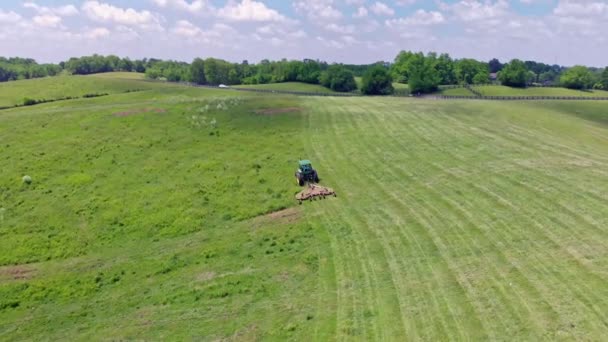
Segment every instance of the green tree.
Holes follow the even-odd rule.
[[[401,51],[395,58],[393,65],[391,67],[390,72],[394,80],[399,83],[408,83],[409,77],[409,65],[410,59],[414,58],[415,53],[408,51]]]
[[[387,95],[393,93],[394,89],[392,85],[392,78],[388,71],[384,66],[380,65],[376,65],[368,69],[364,74],[362,78],[362,85],[361,90],[364,94],[371,95]]]
[[[454,71],[454,62],[451,57],[447,54],[441,54],[437,59],[435,63],[435,68],[438,74],[440,80],[439,84],[448,85],[456,83],[456,77]]]
[[[489,73],[485,71],[480,71],[476,74],[475,74],[472,80],[472,83],[476,85],[484,84],[488,84],[489,82]]]
[[[554,82],[557,77],[557,75],[553,70],[549,70],[540,74],[538,78],[539,78],[539,82],[544,83],[550,83]]]
[[[206,84],[207,81],[205,76],[204,61],[199,58],[195,58],[190,67],[192,80],[194,83],[202,85],[202,84]]]
[[[454,71],[456,78],[457,82],[461,84],[475,84],[474,79],[476,75],[484,73],[488,75],[488,65],[485,63],[477,61],[473,59],[462,59],[457,61],[454,66]]]
[[[421,53],[415,53],[409,60],[409,65],[408,69],[409,77],[408,83],[410,91],[413,93],[428,93],[437,90],[440,80],[439,74],[435,68],[436,62],[436,57],[434,54],[430,54],[426,57]]]
[[[341,65],[335,65],[331,65],[327,70],[323,71],[320,77],[320,84],[326,87],[335,91],[342,92],[349,92],[358,89],[352,72],[346,69]]]
[[[521,60],[515,59],[509,63],[505,66],[499,74],[498,78],[503,85],[513,87],[525,87],[527,83],[528,76],[528,72],[524,63]]]
[[[599,82],[604,90],[608,90],[608,65],[603,71],[600,78],[600,82]]]
[[[564,87],[572,89],[587,89],[591,87],[593,83],[593,76],[587,67],[579,65],[573,67],[568,69],[564,72],[560,78],[560,82]]]

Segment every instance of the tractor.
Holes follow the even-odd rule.
[[[303,186],[307,183],[319,183],[319,178],[317,172],[313,169],[310,160],[299,160],[299,167],[295,174],[296,179],[299,186]]]

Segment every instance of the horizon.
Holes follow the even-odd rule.
[[[582,65],[605,68],[606,40],[600,32],[608,30],[608,2],[557,0],[476,1],[472,0],[430,2],[417,0],[384,1],[358,0],[322,0],[281,2],[277,0],[206,0],[92,1],[8,1],[0,4],[0,56],[32,58],[41,63],[57,63],[75,57],[97,54],[112,55],[134,59],[153,58],[190,62],[197,57],[203,58],[212,57],[234,62],[245,60],[256,63],[263,59],[282,60],[318,59],[329,63],[370,64],[380,61],[392,62],[400,50],[448,53],[455,59],[470,58],[485,61],[496,58],[505,63],[515,58],[565,66]]]

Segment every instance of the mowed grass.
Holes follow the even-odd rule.
[[[249,340],[601,340],[608,332],[604,316],[608,309],[608,172],[608,128],[605,104],[597,102],[474,102],[387,98],[280,97],[192,88],[169,88],[0,111],[0,127],[13,127],[0,135],[0,158],[6,165],[0,172],[0,336],[8,340],[140,339]],[[339,197],[297,205],[292,196],[299,190],[292,178],[298,157],[311,158],[324,183],[336,189]],[[31,186],[20,183],[24,173],[33,177]],[[278,113],[277,108],[295,108],[301,111]],[[272,107],[274,115],[260,114]]]
[[[324,180],[340,192],[339,200],[313,203],[307,209],[315,212],[317,227],[326,229],[330,237],[331,256],[321,270],[327,277],[318,287],[323,296],[319,306],[335,308],[335,330],[317,335],[318,339],[407,340],[538,340],[543,339],[600,340],[608,331],[604,316],[608,308],[608,204],[608,151],[607,126],[596,122],[598,113],[608,114],[603,103],[568,104],[569,109],[559,110],[557,103],[446,102],[364,99],[309,100],[309,156],[328,171]],[[590,117],[573,112],[594,112]]]
[[[321,93],[326,94],[335,93],[330,89],[326,88],[320,85],[310,84],[298,82],[286,82],[282,83],[259,84],[255,85],[236,85],[231,87],[235,88],[268,90],[283,91],[304,92],[315,93]]]
[[[462,87],[456,87],[458,88],[454,88],[440,89],[438,93],[441,95],[452,96],[476,96],[471,91],[466,88]]]
[[[582,97],[608,97],[608,91],[594,90],[589,90],[583,91],[564,88],[552,87],[540,87],[518,88],[495,85],[490,86],[473,86],[472,88],[480,93],[484,96],[559,96]]]
[[[112,94],[123,93],[129,91],[134,91],[175,87],[179,87],[179,85],[160,82],[144,81],[142,74],[137,73],[115,72],[117,73],[98,74],[83,76],[60,76],[35,79],[6,82],[0,83],[0,107],[5,107],[23,104],[24,98],[39,100],[45,99],[46,100],[57,99],[67,97],[80,97],[87,94]]]

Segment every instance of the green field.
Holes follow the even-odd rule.
[[[594,90],[581,91],[564,88],[550,87],[539,87],[517,88],[495,85],[488,86],[473,86],[472,88],[480,93],[484,96],[559,96],[582,97],[608,97],[608,91]],[[441,94],[455,96],[475,96],[465,88],[453,88],[441,91]]]
[[[0,83],[0,107],[11,106],[22,104],[25,97],[38,100],[43,99],[56,99],[66,97],[80,97],[86,94],[101,93],[115,94],[129,91],[175,87],[175,84],[164,84],[160,82],[147,81],[143,79],[143,74],[122,72],[117,72],[113,73],[99,74],[84,76],[62,76],[7,82]]]
[[[442,95],[451,96],[475,96],[473,93],[466,88],[462,87],[456,87],[458,88],[454,88],[440,89],[438,93],[438,94]]]
[[[326,88],[320,85],[311,84],[296,82],[285,82],[283,83],[257,84],[258,85],[240,85],[232,86],[233,88],[256,89],[268,90],[283,91],[303,92],[320,93],[335,93],[330,89]]]
[[[0,280],[0,339],[5,340],[365,340],[602,340],[608,333],[608,171],[608,111],[604,102],[517,102],[457,101],[364,97],[294,97],[194,88],[132,80],[133,84],[105,75],[116,87],[112,96],[49,103],[0,111]],[[299,157],[311,158],[323,183],[336,189],[339,197],[297,205],[292,197],[300,190],[292,178]],[[31,81],[21,92],[34,92],[49,79]],[[121,93],[127,87],[143,88],[150,83],[159,88],[132,93]],[[80,77],[65,77],[65,84],[82,82]],[[21,182],[26,173],[34,180],[29,186]]]

